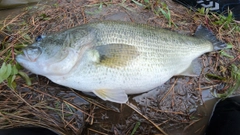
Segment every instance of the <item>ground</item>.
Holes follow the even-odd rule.
[[[0,85],[0,128],[7,128],[21,126],[39,126],[48,128],[60,134],[101,134],[99,135],[112,134],[118,135],[127,134],[153,134],[157,135],[164,134],[184,135],[197,134],[203,134],[206,125],[213,107],[215,100],[212,95],[227,91],[233,87],[235,91],[232,95],[238,95],[239,91],[238,86],[239,81],[233,76],[239,72],[233,72],[233,66],[239,67],[239,57],[240,33],[239,22],[227,19],[223,16],[205,12],[201,10],[194,12],[170,0],[160,1],[138,0],[114,1],[100,0],[78,0],[74,1],[68,0],[59,0],[51,2],[43,2],[28,6],[14,14],[3,18],[0,24],[0,38],[1,42],[0,63],[10,63],[15,66],[15,59],[16,54],[20,53],[22,48],[33,42],[37,35],[53,33],[82,24],[103,20],[117,20],[147,24],[172,30],[184,34],[192,35],[199,24],[202,24],[208,27],[221,40],[232,45],[232,47],[223,51],[213,52],[205,54],[198,58],[202,70],[199,77],[185,77],[181,76],[173,77],[163,85],[149,92],[137,95],[130,95],[129,103],[121,105],[102,100],[94,96],[87,95],[75,90],[54,84],[45,77],[35,75],[26,70],[22,69],[17,65],[19,72],[4,81]],[[31,80],[31,85],[27,85],[26,79],[28,75]]]

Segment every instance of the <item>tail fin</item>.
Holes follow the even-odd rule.
[[[215,35],[207,28],[202,25],[198,26],[198,27],[195,33],[195,36],[201,38],[205,39],[211,42],[213,45],[214,50],[220,50],[227,47],[227,45],[223,42],[217,39]]]

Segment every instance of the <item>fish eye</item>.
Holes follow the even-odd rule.
[[[38,42],[42,40],[45,36],[41,35],[40,35],[36,37],[35,41]]]

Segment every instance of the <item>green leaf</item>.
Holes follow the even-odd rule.
[[[7,70],[7,67],[5,62],[4,62],[1,67],[0,70],[0,75],[4,74]]]
[[[144,0],[145,3],[150,3],[149,0]]]
[[[215,93],[214,96],[223,99],[221,100],[225,99],[233,94],[233,92],[234,92],[239,89],[240,85],[240,70],[236,65],[232,64],[231,67],[231,78],[235,81],[234,85],[229,88],[224,92],[226,93],[218,94],[220,93]]]
[[[200,14],[204,15],[205,13],[205,8],[201,7],[203,8],[198,8],[197,10]]]
[[[16,87],[17,86],[15,81],[14,81],[16,77],[16,75],[14,75],[10,76],[7,80],[8,85],[11,89],[15,89]]]
[[[4,81],[5,79],[4,73],[5,74],[7,70],[7,68],[6,63],[4,62],[1,67],[0,70],[0,83]]]
[[[133,131],[132,130],[131,135],[134,135],[141,123],[138,121],[135,125]]]
[[[231,44],[227,44],[226,50],[227,49],[229,49],[233,48],[233,45]]]
[[[73,108],[66,103],[65,104],[69,110],[70,112],[74,113],[75,112],[74,108]]]
[[[25,72],[19,71],[18,74],[25,79],[27,85],[31,85],[31,81],[29,77]]]
[[[18,70],[15,64],[14,66],[13,64],[11,74],[12,75],[18,74]]]
[[[99,10],[102,10],[103,5],[102,1],[99,6]]]
[[[11,64],[8,64],[6,65],[7,69],[5,73],[4,75],[3,73],[3,78],[6,79],[11,75],[12,68]]]
[[[165,18],[169,19],[168,14],[161,8],[158,9],[162,12],[161,13],[165,16]]]
[[[25,34],[23,35],[24,39],[31,40],[31,38],[29,34]]]
[[[1,84],[4,80],[0,75],[0,82]]]
[[[1,67],[0,70],[0,83],[4,81],[4,80],[8,80],[9,77],[18,73],[18,70],[15,64],[14,65],[10,64],[7,64],[4,62]]]
[[[226,81],[227,79],[223,77],[213,74],[211,74],[207,73],[206,76],[208,79],[213,79],[217,80]]]
[[[220,55],[230,58],[234,58],[234,57],[228,54],[223,50],[221,50],[220,53]]]
[[[132,0],[136,5],[141,6],[146,6],[142,4],[135,0]]]

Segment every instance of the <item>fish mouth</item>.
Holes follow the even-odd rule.
[[[21,54],[22,58],[31,62],[36,62],[36,61],[42,53],[41,49],[38,47],[29,47],[24,49],[23,50],[23,54]]]
[[[16,56],[16,61],[21,65],[22,65],[27,61],[29,61],[24,55],[20,54]]]
[[[20,61],[30,61],[28,57],[27,57],[25,53],[21,54],[20,54],[16,56],[16,61],[19,63],[23,63]]]
[[[21,56],[25,57],[26,60],[34,62],[30,59],[30,58],[28,54],[26,49],[23,49],[23,55]]]
[[[33,61],[29,58],[29,57],[27,53],[27,50],[25,49],[23,49],[23,53],[16,56],[16,61],[19,63],[23,63],[23,61],[27,62],[25,61],[35,62]],[[35,61],[36,61],[36,60],[35,59]]]

